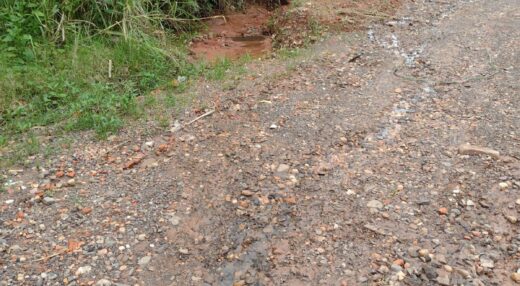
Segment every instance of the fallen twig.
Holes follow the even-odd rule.
[[[68,251],[67,250],[63,250],[63,251],[55,253],[51,255],[42,257],[42,258],[37,259],[30,261],[33,262],[37,262],[49,259],[59,255],[63,254]]]
[[[215,109],[213,109],[199,116],[192,120],[187,123],[180,126],[179,127],[172,130],[172,133],[179,131],[192,124],[197,121],[210,115],[214,113],[215,111]]]
[[[188,126],[197,121],[214,113],[215,112],[214,108],[213,110],[211,110],[207,112],[196,118],[184,125],[184,127]]]

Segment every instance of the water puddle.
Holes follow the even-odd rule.
[[[271,51],[272,47],[272,41],[267,32],[267,24],[271,14],[267,9],[259,6],[252,6],[242,12],[219,17],[206,21],[208,28],[206,34],[192,42],[190,49],[195,58],[213,62],[220,58],[237,59],[247,54],[253,56],[261,56]]]

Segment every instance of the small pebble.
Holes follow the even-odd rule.
[[[151,256],[145,256],[140,259],[139,260],[138,262],[139,266],[143,267],[147,265],[150,261],[151,260]]]
[[[425,257],[429,255],[429,250],[427,249],[420,249],[418,252],[419,256],[421,257]]]
[[[88,266],[85,266],[79,267],[75,273],[76,276],[80,276],[86,274],[88,274],[90,271],[91,273],[92,267],[87,265]]]
[[[520,284],[520,273],[516,272],[511,274],[511,279],[517,283]]]

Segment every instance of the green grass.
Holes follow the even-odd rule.
[[[124,10],[85,10],[85,14],[79,11],[97,5],[104,5],[102,1],[86,0],[71,1],[71,5],[85,3],[80,10],[69,9],[63,6],[61,12],[46,9],[54,5],[65,5],[62,1],[8,0],[0,3],[0,157],[0,169],[12,165],[24,165],[29,156],[40,154],[36,160],[44,159],[67,147],[60,144],[69,132],[91,130],[101,139],[115,133],[130,121],[149,116],[157,122],[159,127],[166,129],[171,125],[172,116],[191,103],[195,95],[186,92],[192,84],[202,78],[212,81],[221,81],[224,89],[235,89],[237,80],[248,72],[244,65],[253,59],[248,55],[236,60],[222,59],[214,63],[194,62],[188,59],[187,44],[201,27],[197,22],[174,22],[174,26],[163,27],[163,12],[156,6],[147,6],[150,0],[136,0],[133,7],[116,7]],[[191,19],[201,16],[213,9],[207,0],[186,0],[181,8],[192,9],[188,14],[180,10],[166,15]],[[228,0],[226,5],[240,6],[241,0]],[[62,12],[68,15],[67,21],[62,24],[59,16]],[[53,134],[53,142],[47,142],[43,134]],[[196,2],[200,7],[188,6]],[[144,9],[151,7],[148,15]],[[129,9],[130,14],[121,13]],[[178,1],[164,1],[171,4]]]
[[[40,153],[44,159],[62,149],[51,144],[41,144],[32,129],[49,128],[56,139],[65,138],[67,132],[86,130],[93,130],[99,138],[105,138],[121,129],[128,121],[151,115],[161,129],[167,129],[170,125],[173,116],[190,103],[195,96],[185,92],[192,83],[197,81],[202,77],[212,81],[221,81],[231,89],[236,85],[234,80],[247,73],[245,65],[253,59],[248,55],[234,61],[223,59],[212,64],[206,63],[192,63],[185,58],[184,39],[178,39],[167,44],[157,43],[165,48],[160,52],[137,43],[123,41],[112,43],[96,40],[84,41],[80,44],[63,47],[59,49],[43,46],[37,47],[41,52],[34,62],[22,64],[14,64],[5,58],[0,61],[1,66],[6,72],[0,74],[0,99],[2,97],[0,119],[0,149],[9,149],[8,155],[3,158],[0,167],[24,164],[24,158]],[[112,78],[108,76],[108,60],[112,61]],[[175,59],[164,55],[164,50],[176,55]]]
[[[156,88],[171,89],[169,104],[174,104],[175,98],[174,91],[181,92],[189,85],[187,81],[177,84],[172,83],[179,76],[189,79],[197,77],[205,73],[208,79],[217,80],[224,78],[226,71],[231,65],[231,61],[225,60],[213,66],[189,63],[186,59],[184,44],[187,40],[171,35],[173,40],[168,43],[148,43],[118,40],[114,42],[102,39],[90,40],[59,48],[41,45],[37,47],[38,57],[34,61],[22,63],[7,57],[0,56],[0,126],[1,133],[0,146],[6,143],[8,137],[24,133],[37,126],[59,125],[65,131],[85,130],[94,129],[99,137],[104,137],[120,128],[126,118],[138,117],[144,108],[148,108],[156,104],[155,97],[147,95]],[[145,96],[144,105],[138,105],[136,100],[137,96]],[[111,77],[109,77],[109,62],[112,62]]]
[[[59,123],[63,123],[65,130],[77,130],[94,129],[101,138],[121,127],[122,117],[139,114],[135,100],[136,96],[147,92],[160,85],[179,69],[176,63],[163,60],[164,56],[142,47],[137,43],[122,41],[113,45],[95,41],[58,49],[42,46],[38,48],[41,52],[38,59],[29,63],[19,64],[7,58],[0,58],[0,65],[3,71],[0,75],[0,119],[2,134],[12,135],[26,132],[36,126],[45,126]],[[109,61],[113,62],[112,77],[108,76]]]
[[[196,18],[210,14],[214,8],[241,7],[243,0],[210,1],[202,0],[172,1],[168,0],[103,1],[87,0],[63,1],[51,0],[0,0],[0,135],[0,147],[12,138],[26,133],[38,126],[54,126],[58,131],[94,130],[101,139],[123,127],[125,119],[139,116],[145,109],[157,104],[157,100],[148,94],[155,89],[169,88],[182,92],[188,87],[188,82],[171,83],[178,77],[189,79],[205,74],[208,79],[217,80],[223,79],[231,63],[225,60],[213,66],[194,64],[187,60],[186,44],[200,26]],[[144,104],[138,104],[136,98],[144,96]],[[170,106],[175,102],[174,95],[169,101]]]

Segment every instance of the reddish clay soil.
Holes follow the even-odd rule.
[[[315,41],[320,38],[320,34],[329,30],[352,31],[362,29],[375,20],[381,20],[389,18],[401,4],[402,0],[370,0],[361,2],[349,0],[310,0],[299,6],[283,6],[272,12],[261,6],[251,6],[243,12],[213,18],[206,21],[208,28],[207,32],[200,38],[192,42],[190,49],[196,59],[203,59],[209,62],[213,62],[220,58],[236,59],[247,54],[256,57],[269,53],[273,48],[286,47],[298,47]],[[267,23],[271,20],[273,24],[268,27]]]
[[[206,22],[208,26],[208,32],[200,39],[193,42],[190,49],[196,59],[203,59],[212,62],[220,58],[236,59],[247,54],[254,56],[262,55],[270,51],[272,46],[271,38],[265,35],[267,32],[267,23],[271,15],[267,9],[259,6],[252,6],[242,12],[211,19]]]

